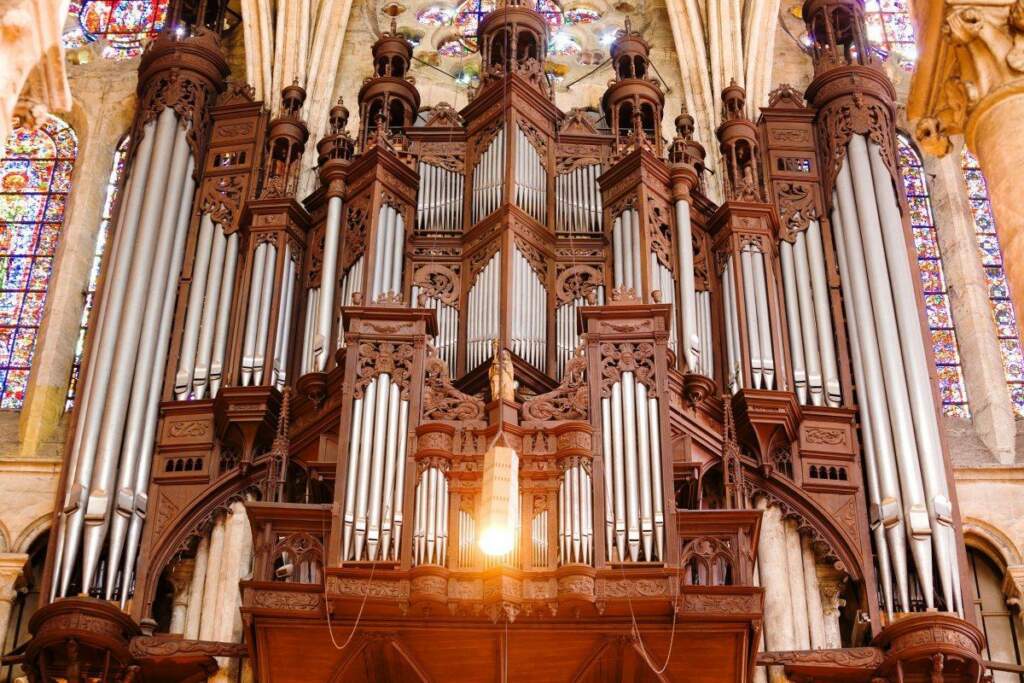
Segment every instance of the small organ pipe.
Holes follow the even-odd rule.
[[[269,332],[269,325],[271,314],[271,301],[273,294],[276,257],[277,250],[275,245],[268,243],[264,255],[265,262],[262,273],[262,284],[260,290],[259,315],[256,336],[255,355],[253,371],[253,385],[262,385],[264,364]]]
[[[797,290],[793,251],[793,245],[786,241],[781,241],[779,247],[786,312],[787,327],[789,334],[790,350],[794,387],[801,404],[808,404],[807,373],[805,363],[803,336]]]
[[[612,387],[611,401],[612,405],[611,417],[612,445],[612,461],[614,468],[614,513],[615,547],[618,552],[618,561],[624,561],[627,556],[626,549],[626,502],[625,493],[626,489],[624,455],[623,410],[622,382],[615,382]]]
[[[361,518],[357,516],[357,533],[362,519],[367,552],[370,559],[376,559],[380,540],[381,501],[387,442],[387,431],[390,422],[393,428],[393,411],[397,411],[397,404],[392,405],[391,378],[388,373],[381,373],[378,377],[378,388],[376,409],[372,435],[373,441],[369,472],[368,506]]]
[[[735,285],[733,260],[731,256],[727,258],[722,278],[725,309],[725,320],[727,340],[728,363],[726,370],[726,381],[734,393],[743,388],[743,369],[741,363],[742,356],[739,323]]]
[[[757,306],[756,310],[760,339],[765,388],[771,390],[775,389],[776,370],[773,349],[773,342],[768,303],[766,272],[763,253],[760,249],[752,247],[751,252],[754,274],[754,286]]]
[[[637,455],[639,467],[640,519],[641,537],[644,556],[648,560],[652,557],[653,541],[653,513],[651,456],[649,424],[647,389],[642,383],[636,383],[635,388],[636,403],[637,439],[638,444]]]
[[[259,312],[260,296],[260,285],[263,281],[263,271],[265,264],[264,255],[270,245],[264,242],[259,244],[253,253],[251,278],[243,341],[241,379],[241,386],[250,386],[255,360],[256,336]]]
[[[838,407],[843,403],[833,334],[828,281],[826,273],[825,262],[820,223],[815,220],[810,222],[806,234],[807,247],[811,269],[812,291],[817,327],[818,338],[827,404],[831,407]]]
[[[369,393],[371,389],[375,389],[375,383],[371,383],[364,398],[354,398],[351,425],[351,429],[347,461],[346,492],[343,522],[343,555],[346,559],[351,556],[355,519],[356,497],[349,492],[355,491],[359,472],[358,459],[361,453],[363,408],[365,400],[370,398]]]
[[[624,447],[624,463],[627,537],[629,556],[632,561],[638,561],[640,553],[640,517],[638,463],[637,438],[635,377],[632,372],[623,372],[622,377],[622,391]]]
[[[203,308],[214,228],[211,217],[204,213],[200,221],[200,228],[197,242],[182,342],[178,370],[175,383],[175,395],[178,400],[185,400],[188,396],[195,367],[196,349]]]
[[[657,397],[648,397],[648,410],[650,441],[650,450],[652,478],[655,537],[656,558],[661,560],[664,556],[665,534],[664,485],[662,468],[659,403]]]
[[[279,391],[283,391],[287,377],[287,365],[291,331],[291,321],[296,275],[296,262],[291,253],[291,245],[287,244],[285,250],[285,267],[281,299],[279,306],[278,324],[274,354],[273,372],[272,383]]]
[[[198,344],[198,350],[192,380],[192,393],[199,401],[205,396],[209,375],[213,340],[216,324],[216,315],[219,308],[220,294],[226,257],[227,240],[220,226],[213,225],[213,242],[205,286],[205,301],[203,306],[201,326]]]
[[[375,432],[376,414],[383,411],[380,405],[381,401],[378,395],[378,386],[381,382],[379,378],[369,383],[364,398],[363,424],[360,431],[361,441],[357,463],[358,476],[357,481],[354,529],[354,548],[351,558],[362,558],[366,539],[366,524],[370,485],[372,451],[376,436]]]
[[[328,199],[327,213],[325,225],[323,262],[321,268],[321,282],[316,307],[316,331],[313,344],[314,369],[321,372],[325,371],[329,358],[329,338],[335,308],[334,299],[337,282],[337,271],[341,226],[341,219],[343,206],[341,197],[333,196]]]
[[[398,295],[402,295],[402,283],[403,267],[405,235],[404,230],[404,220],[400,213],[392,209],[395,214],[394,240],[393,259],[391,270],[391,280],[390,291]]]
[[[624,250],[622,230],[622,217],[615,217],[612,231],[613,251],[613,270],[614,284],[615,288],[623,287],[625,283],[624,262]]]
[[[762,354],[761,334],[757,312],[757,294],[755,290],[755,282],[752,251],[748,245],[744,245],[740,255],[741,265],[741,280],[745,314],[744,319],[747,329],[747,338],[751,368],[752,384],[755,389],[762,388],[764,365]]]
[[[615,489],[614,465],[616,461],[613,449],[613,440],[612,433],[613,429],[611,403],[611,398],[602,398],[601,404],[602,416],[602,443],[604,490],[605,498],[604,502],[605,518],[605,537],[606,559],[610,560],[613,556],[615,525],[616,513],[613,501],[613,493]]]
[[[798,303],[802,333],[806,351],[807,375],[811,403],[816,406],[824,405],[825,399],[818,341],[810,271],[810,265],[806,242],[805,232],[797,233],[794,249],[798,287]]]
[[[229,320],[237,265],[238,251],[238,232],[229,235],[226,250],[226,261],[223,276],[210,368],[210,396],[216,396],[221,386]]]

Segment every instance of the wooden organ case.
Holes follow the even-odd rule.
[[[97,459],[78,458],[62,489],[47,571],[48,603],[33,619],[34,638],[17,658],[35,680],[201,680],[218,668],[261,681],[459,680],[680,681],[827,680],[978,680],[981,635],[956,615],[960,553],[937,540],[959,538],[946,488],[918,505],[906,477],[888,481],[877,413],[862,407],[873,395],[872,338],[847,331],[858,293],[855,242],[836,243],[848,178],[839,148],[882,150],[892,145],[891,87],[859,46],[864,19],[857,0],[809,0],[804,10],[815,44],[816,75],[810,106],[791,87],[776,89],[757,123],[747,119],[744,90],[732,84],[722,92],[720,205],[708,197],[704,147],[692,139],[693,119],[681,113],[671,143],[661,137],[664,95],[650,72],[649,45],[628,23],[610,50],[614,75],[598,110],[559,111],[544,69],[548,25],[534,9],[508,1],[480,22],[481,85],[462,112],[442,103],[424,110],[409,72],[412,48],[392,25],[372,46],[373,73],[359,89],[359,131],[347,133],[349,112],[340,101],[330,112],[330,131],[316,143],[320,186],[306,198],[296,194],[309,133],[301,116],[305,91],[289,85],[273,117],[244,85],[226,85],[216,35],[197,26],[191,37],[160,36],[142,59],[140,130],[159,139],[163,111],[185,120],[195,173],[180,270],[169,274],[176,307],[166,310],[168,343],[132,353],[157,355],[149,435],[142,489],[118,491],[103,517],[104,479],[83,474]],[[490,450],[515,452],[511,549],[496,556],[481,552]],[[791,533],[806,584],[822,594],[800,600],[826,630],[781,633],[779,585],[790,580],[774,529]],[[124,550],[90,539],[131,527]],[[930,533],[939,583],[919,566]],[[90,422],[89,408],[77,408],[75,434]],[[103,281],[118,282],[116,260]]]

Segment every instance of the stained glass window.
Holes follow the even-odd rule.
[[[102,50],[103,57],[114,59],[128,59],[141,54],[145,41],[154,36],[162,29],[166,19],[169,0],[71,0],[69,8],[70,27],[65,30],[63,41],[65,48],[78,48],[103,38],[107,41]]]
[[[1024,416],[1024,357],[1022,353],[1020,335],[1004,269],[1002,251],[995,227],[995,222],[986,182],[976,158],[964,147],[962,154],[962,165],[975,225],[977,243],[989,290],[989,295],[1001,350],[1003,366],[1015,411],[1019,416]]]
[[[47,292],[54,254],[63,223],[65,206],[77,149],[77,141],[74,131],[60,119],[50,116],[37,129],[17,128],[9,135],[0,164],[0,408],[17,409],[22,406]]]
[[[104,251],[106,246],[114,207],[118,197],[118,191],[123,174],[130,139],[126,135],[119,144],[115,152],[113,166],[108,179],[99,230],[97,235],[85,297],[84,307],[75,348],[75,352],[65,404],[65,411],[69,411],[73,405],[77,391],[86,332],[90,314],[94,304],[94,298]]]
[[[938,384],[944,413],[951,416],[970,417],[957,340],[943,268],[941,254],[931,206],[930,196],[921,158],[908,138],[901,133],[898,137],[899,164],[909,208],[911,224],[922,283],[928,324],[931,332]]]
[[[912,70],[917,57],[914,27],[910,17],[909,0],[865,0],[865,9],[868,37],[874,44],[883,58],[892,58],[902,68],[908,71]]]
[[[422,24],[433,26],[453,25],[458,31],[464,50],[458,50],[448,42],[438,51],[445,56],[459,56],[477,49],[476,42],[477,28],[483,17],[494,9],[496,0],[465,0],[453,11],[440,6],[431,6],[417,13],[417,18]],[[565,23],[586,23],[591,13],[597,16],[592,10],[581,10],[582,14],[572,20],[568,20],[555,0],[536,0],[536,8],[545,18],[553,34]]]

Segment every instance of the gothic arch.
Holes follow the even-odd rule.
[[[986,521],[969,516],[964,518],[962,524],[965,544],[986,554],[1002,568],[1024,564],[1024,557],[1014,541],[1004,532],[996,526]]]

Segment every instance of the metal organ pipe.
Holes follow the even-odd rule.
[[[700,357],[706,347],[702,346],[700,334],[698,330],[698,317],[693,256],[692,228],[690,218],[689,201],[679,198],[675,203],[677,235],[677,247],[680,272],[679,282],[680,288],[680,299],[679,303],[682,321],[682,328],[680,336],[682,343],[682,351],[686,365],[692,372],[700,372],[699,365]]]
[[[415,505],[416,517],[413,542],[413,564],[418,565],[438,565],[443,567],[446,563],[447,541],[448,537],[447,514],[449,500],[448,483],[444,471],[436,465],[430,465],[423,470],[418,480],[415,497]]]
[[[790,350],[794,387],[799,401],[803,404],[808,404],[807,372],[806,367],[800,311],[798,301],[797,286],[794,262],[793,245],[789,242],[784,240],[779,243],[779,249],[787,324],[789,334]]]
[[[352,302],[352,294],[359,291],[363,281],[363,274],[364,256],[360,255],[351,265],[341,281],[341,297],[340,306],[349,306]],[[340,349],[344,344],[343,328],[339,323],[337,345]]]
[[[261,242],[254,251],[252,276],[250,282],[249,308],[247,313],[244,337],[241,373],[241,386],[255,386],[263,384],[263,370],[268,339],[274,283],[274,276],[277,252],[277,246],[270,242]]]
[[[487,148],[479,158],[473,173],[473,186],[472,219],[474,224],[497,208],[501,200],[501,191],[504,174],[505,132],[503,127],[497,133]]]
[[[279,391],[283,391],[287,378],[287,366],[291,332],[291,324],[292,310],[298,269],[297,256],[291,253],[291,244],[287,243],[285,247],[285,255],[284,270],[282,282],[282,291],[279,307],[271,382]]]
[[[459,311],[456,307],[446,303],[440,299],[432,297],[427,297],[424,303],[425,307],[434,310],[437,316],[438,333],[434,340],[434,344],[441,359],[445,362],[451,373],[455,367],[457,352],[458,319]],[[412,301],[417,302],[422,291],[420,287],[412,285]]]
[[[744,245],[740,254],[741,276],[741,283],[743,294],[747,340],[749,353],[751,377],[753,388],[757,389],[762,388],[764,377],[764,360],[762,354],[761,334],[757,312],[757,293],[755,289],[755,282],[752,250],[749,245]],[[742,354],[737,357],[742,359]]]
[[[487,360],[490,355],[491,341],[499,335],[498,325],[499,301],[500,252],[496,252],[476,276],[476,280],[470,288],[467,310],[467,370],[471,370]]]
[[[516,247],[513,252],[513,300],[519,303],[513,306],[513,316],[511,333],[512,351],[535,367],[543,369],[545,363],[546,341],[546,305],[547,293],[543,283],[521,251]]]
[[[623,287],[633,290],[639,297],[641,293],[641,278],[639,240],[640,221],[637,211],[632,208],[627,208],[615,220],[612,233],[614,270],[613,276],[616,287]]]
[[[646,385],[637,382],[633,372],[627,371],[612,385],[609,397],[602,399],[602,417],[605,431],[606,491],[611,503],[606,508],[610,513],[606,523],[613,540],[608,546],[608,562],[658,561],[663,557],[664,539],[664,505],[662,487],[660,428],[658,398],[649,397]]]
[[[400,511],[403,503],[404,467],[408,426],[408,399],[401,397],[401,386],[392,382],[389,373],[380,373],[367,384],[364,396],[354,400],[346,485],[343,537],[343,560],[348,561],[397,561],[400,547],[402,521]]]
[[[180,273],[175,267],[179,232],[187,227],[184,205],[190,210],[194,186],[190,179],[192,160],[186,132],[172,108],[165,108],[154,122],[147,124],[137,152],[114,242],[115,248],[104,293],[100,325],[90,355],[90,380],[85,383],[65,504],[59,527],[54,596],[67,594],[77,560],[81,559],[82,591],[93,588],[114,508],[119,519],[115,555],[109,553],[104,590],[112,594],[121,560],[125,527],[137,508],[135,474],[149,467],[141,461],[145,449],[126,450],[121,446],[127,437],[135,443],[148,428],[141,413],[128,404],[134,391],[145,405],[151,391],[153,368],[161,363],[152,353],[163,325],[167,282],[171,277],[151,277],[165,268],[171,269],[175,281]],[[122,353],[114,364],[115,348]],[[146,306],[152,299],[162,305]],[[134,381],[137,368],[142,375]]]
[[[342,201],[340,196],[329,197],[324,232],[324,245],[323,262],[321,268],[321,284],[310,304],[311,311],[314,312],[315,329],[309,344],[311,358],[304,365],[304,370],[321,372],[325,370],[329,359],[330,347],[330,333],[335,306],[334,299],[337,283],[338,257],[341,231]],[[348,305],[344,300],[341,305]],[[310,296],[315,293],[311,289]]]
[[[532,144],[524,131],[516,127],[516,164],[515,179],[516,187],[515,198],[516,204],[539,222],[545,222],[546,214],[546,174],[540,154]]]
[[[734,394],[743,388],[743,375],[741,361],[742,357],[739,321],[735,285],[733,257],[729,256],[726,261],[722,277],[723,296],[725,312],[726,341],[727,353],[726,382]]]
[[[464,174],[431,163],[419,162],[420,177],[419,192],[418,196],[416,229],[420,232],[435,233],[457,233],[461,231],[464,187]]]
[[[192,285],[190,289],[178,369],[175,381],[175,395],[178,401],[187,399],[191,388],[191,381],[195,371],[196,351],[202,315],[214,230],[211,217],[204,213],[200,220],[200,226],[192,272]]]
[[[577,314],[578,309],[589,304],[584,298],[579,297],[575,299],[560,305],[556,308],[557,350],[557,378],[560,379],[564,375],[565,367],[579,345],[580,341],[576,326]],[[597,305],[604,305],[604,286],[595,286],[596,301]]]
[[[901,605],[909,605],[909,577],[907,559],[908,540],[916,558],[921,556],[921,546],[928,539],[915,538],[913,531],[905,526],[903,492],[898,472],[886,388],[883,381],[879,344],[869,287],[865,270],[863,246],[857,234],[858,212],[854,199],[848,161],[844,161],[836,180],[833,222],[842,247],[839,253],[843,267],[842,283],[844,298],[850,298],[855,317],[850,320],[849,328],[858,330],[861,354],[859,361],[864,377],[864,392],[859,407],[870,425],[879,478],[880,504],[878,515],[885,530]]]
[[[714,373],[714,352],[711,317],[710,291],[701,291],[696,293],[697,331],[700,352],[696,372],[711,378]]]
[[[601,210],[602,202],[599,188],[596,179],[600,172],[600,164],[586,164],[556,177],[556,192],[557,228],[559,232],[584,233],[597,233],[601,231]]]

